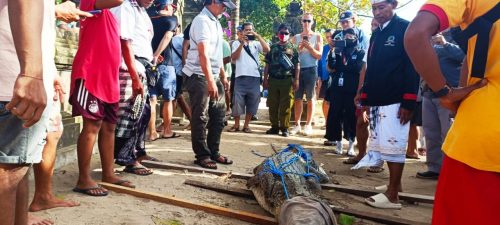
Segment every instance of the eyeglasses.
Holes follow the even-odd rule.
[[[281,35],[289,35],[291,33],[287,32],[280,32]]]
[[[304,23],[311,23],[312,21],[313,20],[309,20],[305,19],[301,21]]]

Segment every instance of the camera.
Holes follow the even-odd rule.
[[[308,36],[304,36],[302,37],[304,41],[308,41]]]
[[[339,48],[345,48],[346,46],[346,41],[344,40],[334,40],[334,47]]]
[[[255,40],[255,35],[246,35],[247,39],[250,40]]]

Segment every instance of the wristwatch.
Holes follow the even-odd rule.
[[[447,85],[446,84],[443,88],[433,93],[435,97],[440,98],[446,96],[451,90],[451,88]]]

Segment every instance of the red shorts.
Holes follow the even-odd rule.
[[[496,225],[500,224],[500,173],[477,170],[465,164],[451,158],[445,156],[440,174],[436,192],[433,212],[432,225]]]
[[[75,89],[70,97],[69,101],[72,106],[72,116],[80,116],[80,115],[84,118],[92,120],[102,120],[113,124],[117,124],[117,112],[119,108],[118,103],[106,103],[94,96],[85,88],[84,84],[81,80],[77,80],[75,85]]]

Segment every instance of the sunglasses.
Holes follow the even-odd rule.
[[[281,35],[289,35],[291,33],[287,32],[280,32]]]
[[[301,21],[304,23],[311,23],[312,21],[313,20],[309,20],[305,19]]]

